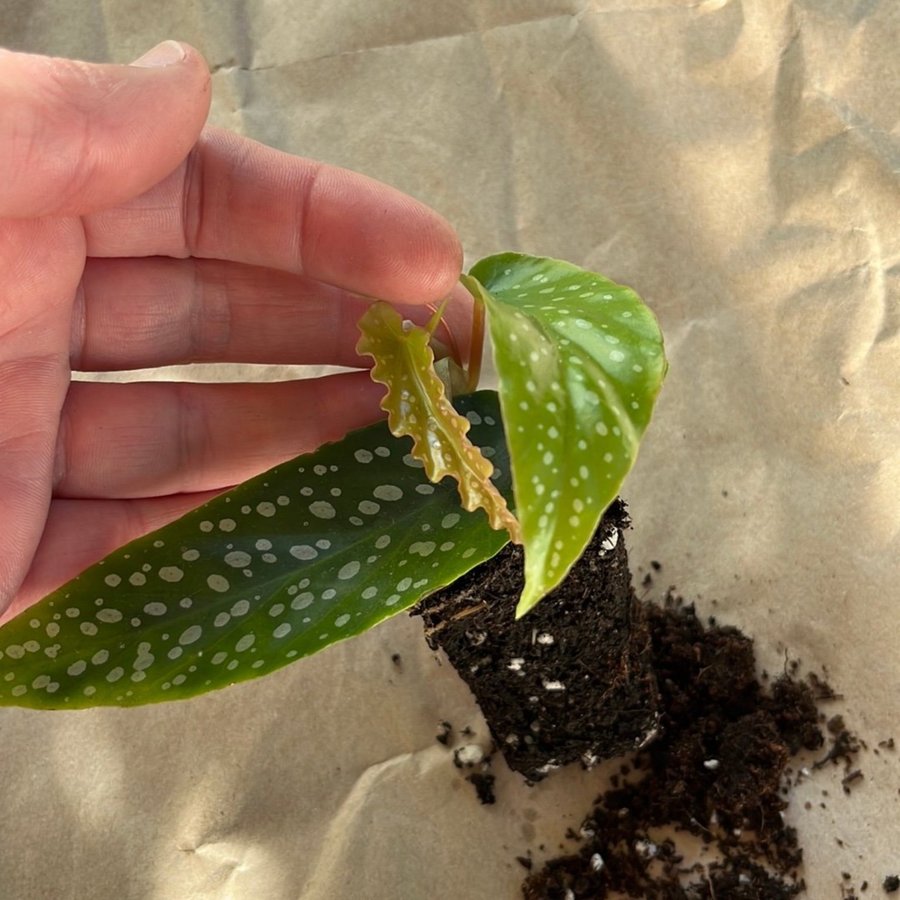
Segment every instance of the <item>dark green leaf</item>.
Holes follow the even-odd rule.
[[[262,675],[364,630],[404,609],[496,553],[507,542],[507,534],[491,530],[483,513],[461,511],[453,483],[429,484],[420,464],[409,455],[409,441],[394,438],[382,422],[268,471],[163,528],[116,551],[0,629],[0,704],[45,708],[74,708],[101,705],[135,705],[192,696]],[[510,494],[509,469],[495,393],[482,392],[457,400],[472,424],[471,434],[496,465],[495,477],[500,488]]]

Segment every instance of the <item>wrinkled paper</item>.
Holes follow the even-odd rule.
[[[290,152],[350,167],[397,186],[440,210],[458,229],[470,261],[507,248],[568,259],[631,285],[656,309],[666,335],[671,370],[642,452],[624,490],[634,521],[629,544],[636,574],[661,561],[656,591],[671,583],[701,611],[754,636],[761,666],[779,672],[787,656],[827,675],[845,699],[834,707],[870,746],[900,734],[900,136],[900,9],[889,0],[461,0],[421,5],[392,0],[158,0],[5,0],[0,17],[0,46],[95,60],[129,61],[163,38],[185,39],[202,50],[214,74],[213,121]],[[604,785],[604,772],[567,768],[531,789],[495,758],[497,804],[483,808],[436,736],[441,719],[489,741],[474,700],[451,668],[427,651],[419,621],[402,615],[366,635],[261,680],[184,703],[135,709],[51,713],[1,709],[0,896],[13,900],[85,898],[100,900],[516,899],[524,873],[515,855],[556,855]],[[884,875],[900,870],[900,755],[868,751],[859,760],[865,777],[847,797],[840,788],[841,769],[828,767],[795,790],[787,817],[800,831],[810,898],[839,897],[843,870],[878,893]],[[202,377],[285,377],[269,369],[202,373]]]

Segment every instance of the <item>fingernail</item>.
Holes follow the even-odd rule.
[[[163,67],[176,64],[185,59],[186,53],[181,44],[173,40],[167,40],[157,45],[130,65],[138,67]]]

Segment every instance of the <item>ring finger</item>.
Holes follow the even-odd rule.
[[[58,497],[103,498],[137,498],[220,489],[240,482],[280,462],[343,436],[347,431],[381,418],[379,403],[384,391],[362,371],[306,380],[256,384],[210,384],[155,382],[120,384],[76,382],[71,385],[62,413],[58,438],[54,495]]]
[[[196,362],[248,362],[252,363],[366,366],[370,363],[356,354],[357,322],[370,301],[346,291],[300,276],[276,270],[216,260],[155,258],[140,259],[88,259],[73,316],[71,365],[79,371],[102,371],[141,368]],[[438,336],[466,354],[471,323],[471,299],[460,285],[454,291]],[[400,308],[404,315],[420,322],[427,321],[432,311],[426,306]]]

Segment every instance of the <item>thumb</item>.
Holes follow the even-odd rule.
[[[87,63],[0,50],[0,218],[36,217],[53,214],[79,215],[118,204],[145,191],[175,169],[196,142],[209,110],[210,76],[204,61],[192,47],[166,40],[131,66]]]

